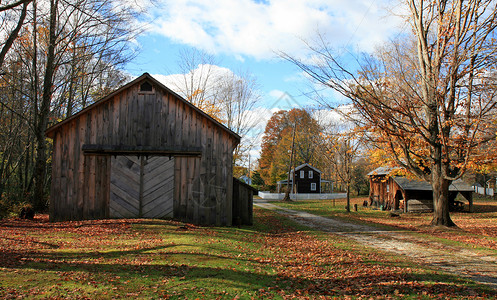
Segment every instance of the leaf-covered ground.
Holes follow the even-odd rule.
[[[460,278],[419,267],[413,262],[373,251],[334,235],[307,230],[270,211],[255,208],[255,226],[238,228],[199,227],[171,221],[155,220],[109,220],[49,223],[45,215],[30,222],[11,219],[0,221],[0,298],[103,298],[197,299],[304,298],[338,297],[343,298],[478,298],[485,299],[497,297],[496,292]]]
[[[474,213],[464,212],[455,212],[451,213],[451,217],[458,227],[450,230],[439,228],[434,228],[429,225],[432,217],[432,213],[412,213],[402,214],[397,217],[390,217],[389,212],[362,207],[362,203],[368,198],[353,198],[351,201],[351,208],[357,203],[358,208],[357,212],[352,209],[352,213],[347,213],[344,208],[345,204],[345,199],[333,200],[303,201],[288,203],[279,202],[278,205],[288,208],[302,210],[322,216],[340,218],[350,221],[356,220],[362,222],[366,222],[372,225],[381,226],[383,225],[402,230],[408,230],[416,233],[425,234],[427,238],[436,238],[440,241],[453,242],[463,246],[468,245],[473,248],[479,248],[493,250],[497,250],[497,201],[491,200],[483,200],[475,199],[474,208]]]

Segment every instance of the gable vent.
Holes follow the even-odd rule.
[[[140,86],[140,91],[143,92],[152,92],[153,90],[153,88],[151,84],[147,81],[143,82]]]

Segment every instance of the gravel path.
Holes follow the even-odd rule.
[[[255,200],[254,205],[267,209],[273,210],[294,220],[303,225],[323,231],[330,232],[350,238],[364,245],[385,251],[407,256],[413,258],[417,261],[434,267],[456,275],[466,277],[497,289],[497,256],[493,256],[483,255],[475,250],[462,249],[454,246],[450,246],[418,237],[403,231],[392,231],[379,229],[371,226],[354,224],[342,220],[327,218],[304,212],[287,209],[265,201]]]

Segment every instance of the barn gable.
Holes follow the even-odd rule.
[[[50,210],[51,220],[72,220],[117,217],[172,217],[185,221],[203,224],[230,225],[232,206],[232,153],[240,140],[239,136],[173,92],[146,73],[85,109],[48,129],[45,134],[54,140]]]

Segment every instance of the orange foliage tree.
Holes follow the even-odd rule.
[[[285,179],[288,175],[288,171],[290,166],[293,130],[296,125],[293,166],[297,166],[304,163],[309,163],[319,169],[323,159],[318,155],[318,148],[321,143],[321,138],[320,136],[321,128],[317,121],[312,117],[310,113],[303,109],[293,109],[289,111],[282,110],[273,114],[266,126],[261,147],[261,155],[259,160],[260,174],[266,185],[274,185],[278,180]]]
[[[495,144],[497,126],[496,122],[497,108],[495,93],[495,62],[497,58],[497,45],[495,38],[497,23],[496,2],[488,0],[465,1],[406,0],[405,4],[409,13],[406,19],[412,30],[379,50],[375,55],[367,56],[359,62],[359,70],[352,71],[338,62],[332,51],[322,38],[320,44],[310,48],[318,59],[316,64],[309,64],[295,58],[284,56],[320,83],[337,91],[351,100],[355,107],[355,120],[368,129],[368,135],[378,148],[382,148],[397,164],[432,184],[434,208],[432,225],[455,226],[449,215],[448,191],[451,182],[461,177],[468,169],[491,162],[496,158],[495,147],[487,144]]]

